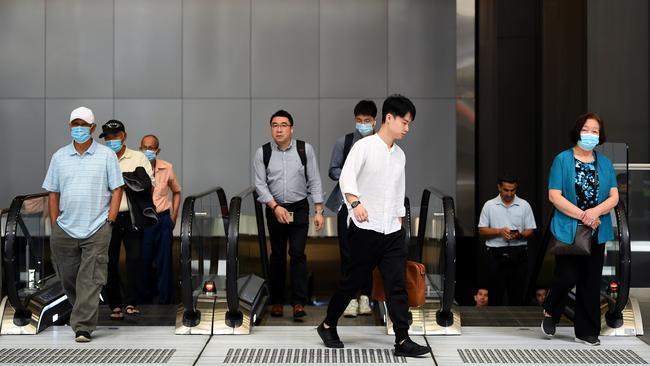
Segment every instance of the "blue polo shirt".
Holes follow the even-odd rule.
[[[74,147],[73,143],[63,147],[53,154],[45,179],[42,186],[47,191],[60,193],[59,208],[60,213],[57,219],[58,225],[70,236],[77,239],[84,239],[90,237],[105,224],[110,206],[111,191],[125,184],[124,183],[116,155],[116,154],[106,146],[99,144],[93,140],[92,144],[84,154],[80,155]]]
[[[532,209],[528,202],[516,196],[510,205],[506,206],[500,196],[500,195],[490,200],[485,203],[481,212],[478,225],[479,228],[503,228],[505,227],[522,232],[529,229],[536,229],[536,224]],[[527,244],[527,240],[516,240],[506,241],[503,237],[499,236],[486,240],[486,246],[491,247],[522,246]]]
[[[562,196],[575,205],[577,205],[577,198],[575,186],[575,179],[576,175],[575,166],[575,160],[572,148],[559,153],[554,159],[550,171],[548,189],[556,189],[562,191]],[[609,196],[609,192],[611,188],[617,188],[615,173],[612,162],[604,155],[595,151],[599,185],[597,196],[597,203],[599,204],[606,200]],[[574,241],[578,220],[570,217],[556,209],[551,222],[551,231],[555,238],[562,242],[570,244]],[[614,239],[614,235],[611,214],[610,212],[600,217],[601,223],[598,229],[598,243],[601,244]]]

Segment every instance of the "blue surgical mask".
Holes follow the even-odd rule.
[[[370,123],[356,123],[356,129],[361,135],[365,136],[371,134],[374,130],[374,126]]]
[[[116,140],[106,140],[106,146],[108,147],[116,153],[120,151],[122,147],[122,141],[118,139]]]
[[[577,144],[582,149],[587,151],[591,151],[592,150],[598,145],[599,141],[599,136],[597,135],[587,133],[583,133],[580,135],[580,139]]]
[[[149,161],[152,161],[156,159],[156,152],[153,150],[144,150],[143,152],[145,156],[146,156]]]
[[[82,144],[88,141],[91,137],[90,130],[92,129],[89,127],[76,126],[71,128],[71,136],[76,143]]]

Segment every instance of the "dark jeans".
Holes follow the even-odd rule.
[[[158,301],[159,304],[170,304],[173,292],[172,279],[172,247],[173,229],[174,225],[171,218],[170,211],[166,210],[158,214],[158,222],[154,225],[144,229],[142,244],[143,278],[144,298],[146,302],[151,302],[155,291],[149,287],[152,263],[155,263],[157,279]]]
[[[385,293],[387,298],[389,316],[393,322],[393,328],[398,342],[408,337],[408,314],[409,308],[405,282],[406,273],[407,247],[405,240],[405,233],[403,229],[390,234],[383,234],[370,230],[361,229],[351,223],[349,229],[349,235],[351,262],[349,269],[346,275],[341,281],[337,290],[331,298],[327,311],[326,324],[330,326],[336,326],[347,305],[364,283],[369,274],[378,266],[382,275]]]
[[[113,228],[109,248],[108,281],[106,287],[106,292],[110,309],[127,305],[137,305],[139,297],[141,293],[142,273],[142,252],[141,247],[142,235],[142,231],[135,230],[132,226],[129,212],[119,212]],[[126,270],[127,274],[126,283],[126,302],[123,302],[121,290],[121,282],[119,268],[120,250],[123,241],[126,252]]]
[[[294,212],[294,221],[288,225],[279,223],[271,209],[267,207],[266,213],[268,229],[271,243],[270,265],[269,272],[271,304],[284,304],[285,300],[284,296],[286,269],[287,240],[289,243],[290,269],[291,285],[291,305],[303,305],[307,303],[308,281],[307,263],[305,252],[309,223],[309,205],[306,199],[290,204],[281,204],[290,212]]]
[[[111,232],[110,225],[105,224],[100,229],[87,239],[78,239],[70,237],[58,224],[53,224],[50,242],[51,254],[54,268],[69,301],[73,306],[69,322],[74,332],[83,331],[91,332],[95,330],[97,324],[99,301],[99,294],[107,278],[108,248]]]
[[[547,313],[552,316],[557,324],[565,308],[568,292],[576,285],[576,294],[574,328],[576,337],[599,336],[601,327],[600,293],[605,244],[597,244],[597,234],[592,242],[591,256],[578,256],[564,255],[556,256],[556,264],[552,283],[543,306]]]
[[[500,305],[520,306],[524,306],[524,299],[525,283],[527,272],[527,245],[494,248],[490,247],[487,248],[488,257],[489,305],[502,306]],[[505,297],[507,293],[507,302]]]
[[[337,217],[337,230],[340,250],[341,272],[342,277],[344,277],[350,264],[351,259],[348,236],[348,227],[347,223],[348,217],[348,212],[347,208],[344,204],[339,211]],[[368,277],[366,282],[360,287],[360,294],[363,295],[370,296],[372,289],[372,273]]]

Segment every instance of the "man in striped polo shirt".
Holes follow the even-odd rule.
[[[93,140],[92,135],[96,127],[93,111],[85,107],[80,107],[72,111],[69,121],[69,126],[73,142],[61,148],[53,155],[42,187],[49,192],[48,208],[52,227],[50,242],[52,260],[55,270],[69,301],[73,306],[70,321],[77,342],[89,342],[97,324],[99,300],[99,294],[107,279],[108,247],[111,235],[111,226],[118,213],[124,183],[117,159],[113,151]]]

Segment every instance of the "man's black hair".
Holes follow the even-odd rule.
[[[517,177],[513,175],[508,173],[503,173],[498,179],[498,184],[507,183],[514,184],[518,184],[518,179]]]
[[[414,120],[416,113],[416,109],[413,103],[406,97],[397,93],[386,98],[384,102],[382,108],[382,123],[385,122],[387,114],[391,113],[390,114],[397,117],[405,117],[409,112],[411,115],[412,120]]]
[[[284,117],[288,119],[290,123],[291,126],[295,125],[294,124],[293,119],[290,113],[286,111],[281,109],[282,110],[279,110],[272,115],[270,119],[270,125],[272,122],[273,118],[278,117]]]
[[[377,108],[375,103],[371,100],[360,100],[362,101],[358,102],[354,109],[354,113],[355,117],[358,116],[362,115],[367,116],[371,116],[376,119],[377,112]]]

